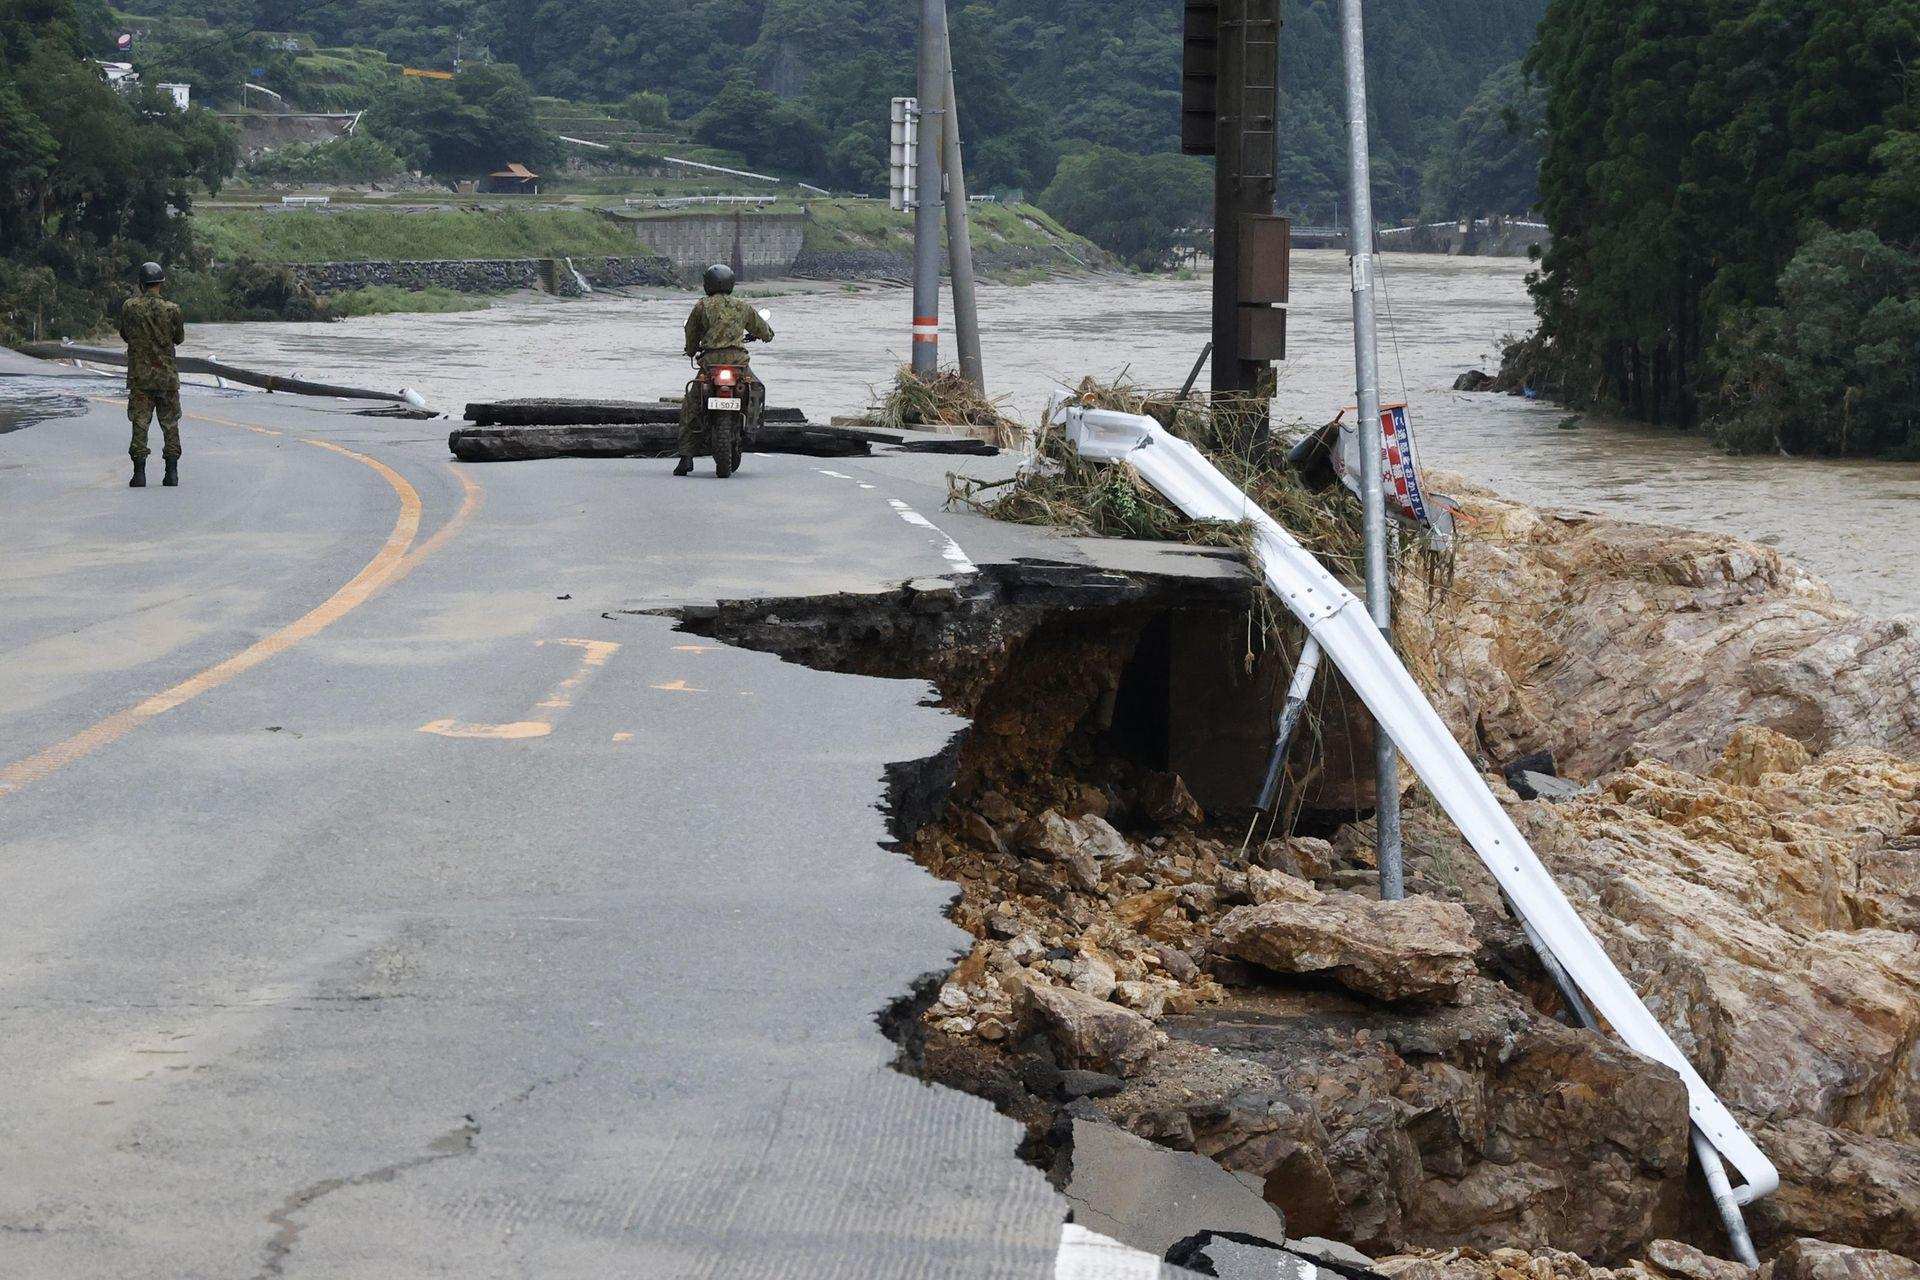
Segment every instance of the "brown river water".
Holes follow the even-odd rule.
[[[1872,614],[1920,613],[1920,576],[1910,560],[1920,545],[1920,464],[1725,457],[1698,438],[1586,416],[1569,428],[1565,410],[1512,397],[1453,392],[1450,385],[1464,369],[1494,367],[1498,339],[1532,327],[1522,260],[1393,255],[1385,258],[1381,362],[1385,396],[1409,401],[1425,465],[1457,472],[1515,499],[1645,521],[1725,531],[1777,547],[1830,581],[1843,598]],[[449,315],[376,317],[325,325],[255,324],[197,326],[188,347],[246,367],[380,389],[415,388],[456,416],[468,401],[530,395],[648,398],[677,394],[687,375],[678,351],[690,294],[638,291],[568,302],[530,295],[495,302],[490,310]],[[992,389],[1018,417],[1034,421],[1058,380],[1121,374],[1150,386],[1179,386],[1207,338],[1209,308],[1207,280],[1100,278],[982,288],[983,353]],[[772,285],[757,287],[780,338],[754,360],[776,404],[798,405],[817,420],[859,410],[906,353],[911,300],[906,290],[824,288],[784,294]],[[1318,424],[1352,401],[1351,323],[1344,257],[1335,250],[1295,254],[1289,359],[1281,377],[1280,416]]]

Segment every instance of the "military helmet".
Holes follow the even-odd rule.
[[[703,283],[707,295],[731,294],[734,290],[736,281],[734,272],[729,266],[715,264],[704,272]]]
[[[142,288],[164,283],[166,279],[165,269],[159,263],[150,261],[141,265],[138,271],[138,279]]]

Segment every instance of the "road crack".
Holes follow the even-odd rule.
[[[277,1229],[267,1248],[267,1254],[255,1280],[266,1280],[284,1275],[284,1265],[295,1247],[304,1228],[295,1216],[326,1196],[343,1189],[371,1184],[391,1182],[403,1174],[419,1167],[471,1154],[481,1126],[472,1115],[467,1115],[464,1124],[429,1143],[429,1153],[358,1174],[321,1180],[296,1191],[277,1209],[267,1215],[267,1222]]]

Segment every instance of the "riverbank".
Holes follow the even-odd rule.
[[[279,270],[320,298],[355,290],[444,290],[480,297],[531,288],[570,297],[592,288],[690,284],[707,264],[739,257],[749,280],[903,281],[912,274],[912,219],[876,201],[822,200],[739,207],[465,208],[382,209],[359,206],[289,209],[271,205],[201,211],[194,218],[196,239],[215,264],[259,264]],[[1025,279],[1055,272],[1111,269],[1111,258],[1034,207],[981,202],[970,209],[977,269],[987,279]],[[304,302],[296,299],[285,318],[312,318]]]

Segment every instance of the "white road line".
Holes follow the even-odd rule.
[[[822,468],[817,468],[818,473],[824,475],[835,478],[851,481],[852,477],[836,471]]]
[[[1163,1273],[1161,1260],[1154,1256],[1088,1230],[1076,1224],[1064,1224],[1056,1263],[1055,1280],[1159,1280]]]
[[[928,530],[940,538],[943,544],[941,555],[961,573],[976,573],[977,568],[958,543],[932,522],[899,499],[890,499],[889,503],[903,520],[912,525]]]

